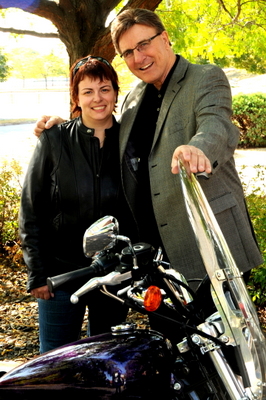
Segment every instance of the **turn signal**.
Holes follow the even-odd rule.
[[[160,290],[161,289],[155,286],[150,286],[147,290],[144,299],[144,306],[147,311],[156,311],[159,307],[161,303],[162,299],[162,295]]]

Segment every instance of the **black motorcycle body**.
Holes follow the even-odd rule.
[[[169,389],[170,376],[173,357],[168,341],[159,333],[147,330],[132,330],[116,334],[108,333],[81,340],[44,354],[18,367],[4,378],[5,388],[0,390],[0,397],[8,399],[16,396],[20,399],[32,399],[43,392],[51,398],[57,398],[63,391],[67,393],[86,394],[86,398],[97,399],[111,399],[115,395],[122,395],[128,398],[141,398],[149,393],[164,393]],[[149,387],[154,389],[150,392]]]
[[[215,394],[220,393],[218,399],[229,399],[221,394],[226,392],[216,371],[210,361],[206,359],[204,365],[200,363],[201,354],[187,352],[184,357],[178,356],[171,342],[163,335],[156,331],[136,328],[133,323],[119,326],[114,332],[87,338],[46,353],[21,365],[2,377],[0,385],[0,399],[8,399],[31,400],[44,393],[54,400],[62,393],[79,395],[84,394],[90,399],[151,399],[151,398],[168,400],[181,399],[193,399],[197,400],[215,398]]]
[[[240,273],[236,267],[213,215],[195,177],[187,174],[184,166],[180,164],[180,175],[189,218],[197,239],[200,252],[206,268],[206,276],[195,291],[191,290],[185,278],[162,260],[162,254],[147,243],[131,244],[130,239],[118,234],[118,222],[112,217],[108,216],[98,221],[87,230],[84,236],[84,252],[89,257],[93,256],[94,261],[89,268],[47,279],[51,291],[63,283],[83,276],[90,280],[70,297],[73,304],[78,302],[80,296],[98,287],[107,295],[113,297],[139,312],[149,316],[152,329],[139,329],[133,324],[122,324],[112,328],[111,332],[78,341],[41,355],[17,367],[0,378],[0,400],[27,400],[36,399],[36,395],[43,394],[54,400],[63,390],[67,394],[85,394],[87,399],[140,399],[187,400],[264,400],[266,381],[265,367],[266,353],[265,339],[260,329],[255,309],[250,299]],[[127,245],[120,254],[113,254],[111,250],[118,240],[126,241]],[[108,287],[122,283],[126,286],[115,296],[108,291]]]

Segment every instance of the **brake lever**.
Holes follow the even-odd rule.
[[[79,296],[80,297],[86,293],[100,287],[100,286],[107,285],[113,286],[118,285],[124,281],[129,279],[133,276],[131,271],[121,274],[120,272],[114,271],[103,277],[96,277],[91,279],[74,293],[71,296],[70,300],[72,304],[77,304],[79,300]]]

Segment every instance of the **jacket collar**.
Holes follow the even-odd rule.
[[[81,116],[77,118],[77,124],[79,132],[80,132],[83,134],[93,137],[96,129],[85,126],[82,122],[82,120]],[[105,130],[105,133],[107,137],[114,129],[117,130],[118,123],[115,118],[113,115],[113,126]]]

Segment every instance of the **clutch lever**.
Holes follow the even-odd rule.
[[[130,279],[132,276],[132,272],[130,271],[127,272],[122,274],[118,271],[114,271],[103,277],[96,277],[91,279],[74,293],[71,296],[70,300],[72,304],[77,304],[79,300],[79,296],[80,297],[86,293],[95,289],[101,286],[108,285],[113,286],[118,285],[124,281]]]

